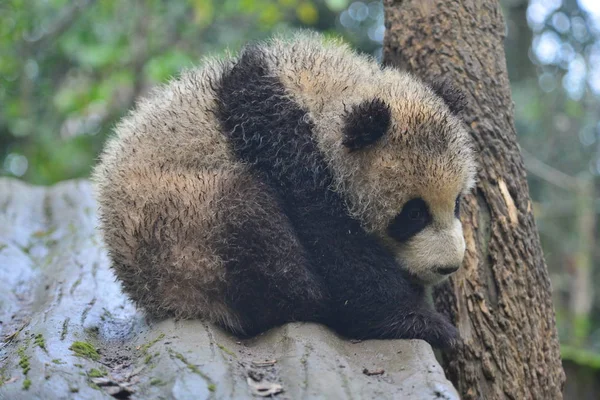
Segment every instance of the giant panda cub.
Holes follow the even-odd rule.
[[[109,140],[93,175],[97,184],[102,231],[116,272],[126,293],[152,316],[200,317],[241,335],[252,335],[289,321],[314,321],[328,325],[347,338],[418,338],[442,348],[457,342],[457,330],[425,301],[427,288],[445,279],[462,264],[465,247],[459,215],[460,197],[473,186],[475,166],[471,140],[458,116],[464,98],[447,84],[428,86],[410,74],[380,65],[339,42],[303,32],[290,39],[277,39],[246,47],[239,56],[207,61],[202,68],[189,70],[154,93],[118,124],[115,136]]]

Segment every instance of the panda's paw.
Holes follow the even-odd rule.
[[[392,336],[397,338],[412,339],[421,339],[426,341],[434,347],[439,348],[448,349],[457,347],[460,343],[459,331],[443,316],[432,310],[421,310],[418,312],[411,312],[401,317],[394,321],[389,325],[393,331]]]
[[[434,347],[444,349],[454,349],[460,345],[461,341],[458,329],[451,324],[446,318],[441,315],[436,313],[433,313],[427,317],[430,319],[423,325],[422,339],[428,342]]]

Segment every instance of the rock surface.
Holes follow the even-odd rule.
[[[96,209],[89,181],[67,181],[49,188],[31,186],[13,179],[1,178],[0,187],[0,399],[108,399],[112,398],[151,399],[240,399],[271,395],[283,399],[458,399],[455,389],[446,379],[428,343],[417,340],[364,341],[356,343],[342,339],[323,326],[306,323],[288,324],[252,339],[242,341],[213,326],[197,321],[148,321],[123,295],[109,267],[109,260],[96,230]]]

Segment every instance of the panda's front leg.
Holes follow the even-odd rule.
[[[436,348],[454,348],[459,344],[460,340],[458,330],[443,316],[432,309],[414,304],[415,309],[403,307],[396,308],[395,313],[388,318],[383,319],[377,328],[383,338],[389,337],[393,338],[416,339],[421,339],[426,341]]]
[[[226,196],[219,200],[219,214],[223,221],[220,227],[221,237],[215,250],[220,255],[225,273],[225,283],[224,295],[227,306],[233,310],[240,321],[241,328],[236,331],[250,337],[278,325],[291,321],[319,321],[328,307],[328,295],[320,277],[311,270],[309,261],[292,225],[285,213],[280,209],[279,202],[269,186],[252,174],[243,174],[236,178],[228,179]]]
[[[334,302],[336,311],[332,320],[334,326],[339,332],[348,336],[362,339],[383,338],[423,339],[435,347],[444,348],[453,347],[457,345],[459,341],[458,331],[445,317],[438,313],[427,304],[422,288],[414,285],[390,269],[382,271],[367,271],[356,264],[349,268],[355,271],[354,280],[341,283],[333,281],[330,289],[336,298]]]
[[[391,253],[386,249],[373,237],[365,232],[354,222],[344,218],[334,218],[322,215],[312,220],[326,222],[312,224],[307,220],[301,226],[301,237],[308,238],[304,243],[326,285],[331,297],[332,306],[330,316],[326,322],[343,335],[361,339],[384,338],[424,339],[435,347],[452,347],[458,343],[458,330],[427,304],[424,287],[410,280]]]

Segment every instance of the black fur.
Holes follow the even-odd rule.
[[[360,104],[353,107],[351,111],[346,117],[345,126],[343,132],[344,138],[342,144],[351,150],[355,150],[363,148],[375,142],[384,135],[390,126],[391,118],[391,113],[389,107],[383,100],[377,98],[370,101],[365,101]]]
[[[219,253],[223,256],[227,272],[227,284],[226,295],[230,306],[239,313],[243,328],[243,334],[252,335],[260,332],[267,327],[274,326],[292,320],[308,320],[319,321],[325,296],[320,278],[311,271],[306,253],[299,241],[289,220],[279,207],[272,192],[268,186],[259,180],[247,178],[231,182],[231,191],[221,200],[223,209],[233,210],[227,216],[227,225],[223,233],[224,239],[218,246]]]
[[[461,197],[460,195],[456,198],[455,203],[455,205],[454,214],[456,218],[459,218],[460,216],[460,207]]]
[[[358,338],[421,338],[436,346],[448,346],[456,343],[457,331],[450,323],[426,305],[423,287],[410,281],[392,256],[376,239],[365,232],[357,221],[349,217],[343,199],[331,189],[332,175],[315,144],[312,126],[304,111],[288,97],[281,82],[270,74],[259,48],[247,48],[229,74],[223,77],[218,90],[218,117],[236,155],[251,166],[262,189],[258,202],[267,215],[255,221],[247,220],[232,224],[229,234],[234,238],[234,247],[225,242],[221,251],[228,261],[226,267],[231,286],[229,304],[242,315],[250,334],[289,320],[311,320],[325,323],[347,336]],[[257,202],[253,193],[240,195],[252,209]],[[280,245],[290,252],[283,259]]]
[[[439,97],[441,97],[454,115],[460,115],[467,105],[466,95],[459,89],[454,86],[448,79],[439,78],[430,82],[430,86]]]

